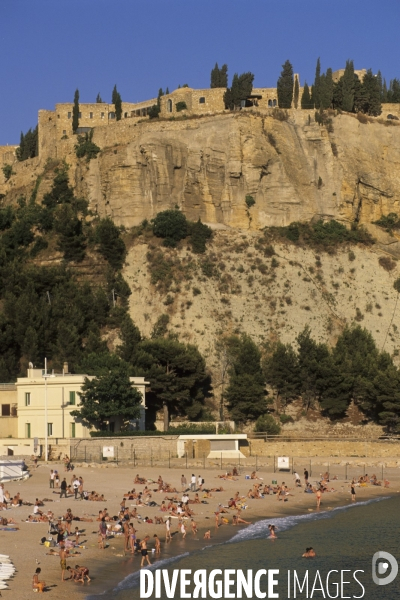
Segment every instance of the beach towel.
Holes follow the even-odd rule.
[[[18,528],[8,527],[0,527],[0,530],[5,531],[18,531]]]

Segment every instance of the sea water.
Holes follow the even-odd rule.
[[[220,544],[215,537],[215,544],[207,546],[205,541],[199,540],[199,549],[192,552],[181,552],[177,557],[170,554],[162,556],[151,568],[163,568],[172,573],[172,569],[207,569],[241,569],[246,573],[247,569],[279,569],[277,592],[280,598],[294,598],[293,572],[296,571],[299,581],[303,582],[308,569],[309,591],[297,592],[296,598],[304,598],[355,597],[389,600],[400,597],[400,575],[389,585],[376,585],[372,579],[372,556],[379,551],[388,552],[400,561],[399,535],[400,529],[400,496],[361,502],[327,511],[314,512],[304,515],[262,520],[235,533],[229,541]],[[135,571],[125,577],[119,584],[97,596],[90,596],[91,599],[140,600],[138,563],[140,558],[136,557],[134,565]],[[343,597],[332,584],[340,579],[341,570],[345,581],[351,581],[343,587]],[[312,546],[318,556],[312,559],[301,558],[305,549]],[[270,522],[277,526],[277,539],[268,538]],[[339,571],[330,575],[331,584],[327,587],[326,578],[329,571]],[[365,591],[351,576],[357,570],[357,577]],[[173,541],[167,548],[166,552],[171,553],[174,545]],[[184,548],[184,541],[180,540],[179,547]],[[180,598],[178,587],[175,597]],[[288,571],[290,571],[290,584],[288,584]],[[316,579],[318,571],[320,581]],[[391,571],[390,567],[384,575]],[[263,591],[267,591],[266,583]]]

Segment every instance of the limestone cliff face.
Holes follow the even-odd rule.
[[[289,120],[281,122],[269,116],[254,116],[250,114],[224,115],[184,122],[169,122],[142,124],[125,130],[119,145],[106,147],[109,134],[103,127],[96,130],[94,139],[104,149],[97,160],[92,160],[88,171],[77,177],[78,189],[90,199],[91,205],[101,213],[111,215],[117,223],[130,226],[155,216],[157,212],[178,205],[190,219],[201,218],[204,222],[238,228],[255,229],[270,225],[286,225],[295,220],[307,220],[319,217],[332,217],[349,222],[356,221],[368,223],[385,213],[398,210],[400,197],[400,128],[376,123],[361,124],[355,117],[339,115],[333,118],[333,133],[313,122],[308,125],[308,115],[301,111],[292,111]],[[256,203],[249,212],[244,201],[247,194],[254,196]]]
[[[276,120],[268,113],[257,115],[247,112],[223,114],[199,119],[135,123],[128,119],[109,127],[99,127],[94,129],[94,140],[103,151],[88,164],[83,160],[77,161],[73,148],[75,139],[61,140],[50,150],[56,159],[65,158],[71,166],[70,175],[78,193],[89,199],[91,207],[102,215],[111,215],[116,223],[131,226],[153,217],[160,211],[178,205],[190,219],[201,218],[204,222],[218,226],[246,229],[256,229],[269,225],[286,225],[293,221],[324,217],[353,222],[370,223],[382,214],[399,211],[400,189],[400,127],[377,122],[361,124],[355,116],[343,115],[332,117],[333,133],[314,122],[314,114],[307,111],[291,111],[287,121]],[[15,173],[7,183],[0,172],[0,191],[13,201],[21,193],[27,195],[44,166],[41,158],[14,164]],[[252,195],[257,203],[249,211],[245,203],[246,194]],[[39,201],[46,187],[44,177],[39,190]]]

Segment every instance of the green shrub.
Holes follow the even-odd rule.
[[[279,435],[281,431],[281,427],[279,423],[275,420],[273,416],[269,414],[266,414],[259,417],[258,418],[255,425],[254,431],[257,432],[267,433],[269,435]]]
[[[245,199],[245,203],[246,203],[248,209],[249,209],[253,206],[254,206],[256,202],[252,195],[246,195]]]
[[[284,414],[280,414],[279,417],[281,423],[283,424],[287,423],[292,422],[294,421],[292,417],[289,415]]]
[[[193,295],[196,296],[200,294],[201,294],[201,290],[199,288],[195,287],[193,287],[192,292],[193,290]]]
[[[397,229],[400,228],[400,221],[399,216],[395,213],[390,213],[387,215],[382,215],[379,220],[373,222],[373,223],[383,228],[390,233],[391,233],[393,229]]]
[[[193,252],[197,254],[201,254],[205,252],[206,248],[206,244],[208,240],[212,237],[212,232],[211,228],[201,222],[199,217],[198,221],[189,225],[191,247]]]
[[[82,158],[86,156],[86,160],[89,161],[94,158],[96,158],[98,153],[100,152],[100,148],[92,141],[93,134],[93,130],[90,131],[83,136],[78,136],[77,140],[77,144],[75,146],[75,150],[77,158]]]
[[[379,263],[385,270],[389,272],[393,270],[396,266],[396,262],[392,260],[389,256],[383,256],[379,258]]]
[[[295,222],[285,227],[272,227],[265,231],[265,236],[269,232],[274,236],[285,238],[301,246],[308,246],[316,249],[329,251],[334,249],[341,245],[353,243],[360,243],[366,245],[371,245],[374,241],[371,235],[361,227],[353,225],[351,229],[347,229],[344,225],[335,220],[326,221],[320,220],[314,223],[308,223]]]
[[[100,219],[97,225],[94,234],[94,239],[98,246],[98,251],[109,263],[113,269],[118,270],[122,268],[126,255],[126,247],[124,242],[121,237],[121,234],[119,229],[110,218]]]
[[[40,236],[36,238],[34,243],[30,251],[30,255],[33,257],[37,256],[41,251],[48,248],[48,243],[47,241],[44,237]]]
[[[7,164],[5,164],[2,168],[3,173],[6,180],[7,181],[10,179],[11,175],[15,174],[15,172],[13,170],[11,165]]]
[[[153,232],[156,236],[164,239],[164,245],[168,247],[175,247],[179,241],[187,237],[189,228],[185,215],[176,209],[159,212],[152,221],[153,225]]]

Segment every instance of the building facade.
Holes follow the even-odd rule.
[[[17,379],[18,438],[45,438],[47,424],[47,433],[50,443],[53,438],[88,438],[90,429],[83,424],[79,418],[70,414],[79,407],[80,401],[79,394],[86,378],[93,379],[93,377],[82,374],[70,374],[66,368],[62,374],[48,373],[45,378],[43,369],[28,368],[27,377]],[[131,424],[136,429],[141,430],[145,428],[144,420],[145,408],[145,387],[147,383],[143,377],[130,377],[131,384],[142,394],[142,402],[139,419]],[[114,421],[110,418],[109,429],[114,432]],[[46,403],[47,405],[47,420],[46,417]]]

